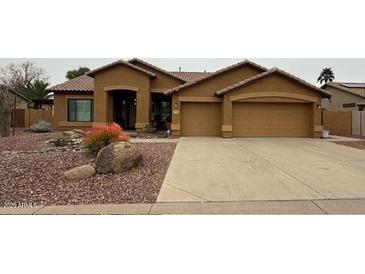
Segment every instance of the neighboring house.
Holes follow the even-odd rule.
[[[11,115],[12,115],[11,122],[11,126],[15,125],[15,127],[24,127],[25,125],[25,113],[32,101],[23,95],[19,93],[8,87],[6,88],[11,92],[12,98],[12,105],[11,107],[12,111]],[[1,84],[0,84],[1,86],[5,86]],[[14,110],[14,106],[15,104],[15,108]]]
[[[147,125],[153,124],[160,128],[171,128],[173,136],[211,136],[234,137],[319,137],[322,131],[321,120],[321,98],[331,98],[330,93],[276,68],[270,70],[247,60],[212,73],[202,72],[169,72],[136,58],[128,61],[118,61],[94,70],[84,75],[50,88],[49,91],[54,92],[55,125],[59,128],[89,127],[101,124],[115,122],[127,129],[135,129],[141,133]]]
[[[12,89],[9,88],[9,89],[14,96],[15,104],[16,102],[16,109],[27,109],[29,105],[32,101],[23,95],[17,92]],[[14,104],[14,101],[13,102]]]
[[[364,110],[365,100],[365,83],[352,83],[332,82],[328,82],[321,88],[328,91],[333,95],[330,99],[322,99],[322,108],[327,110],[336,111],[345,111],[360,110],[360,111]]]
[[[33,109],[40,110],[38,109],[52,110],[53,108],[54,101],[53,98],[48,98],[50,99],[36,99],[32,100],[32,104],[30,105]]]

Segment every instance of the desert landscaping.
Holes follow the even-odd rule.
[[[75,135],[70,136],[70,132],[57,131],[49,133],[34,133],[18,128],[15,136],[0,138],[0,181],[2,182],[0,192],[0,202],[13,201],[20,203],[31,203],[37,205],[62,205],[124,203],[151,203],[156,201],[159,191],[176,146],[176,142],[137,142],[125,143],[140,156],[132,166],[124,165],[125,170],[109,171],[105,169],[99,174],[96,165],[96,156],[88,151],[81,143],[74,139],[74,143],[63,146],[57,146],[51,142],[57,140],[75,138]],[[86,177],[81,169],[81,175],[77,171],[73,173],[71,169],[86,165],[88,166]],[[75,130],[76,137],[84,138]],[[69,177],[70,169],[72,173]]]

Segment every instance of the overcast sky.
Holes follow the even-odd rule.
[[[284,58],[266,59],[248,58],[252,61],[269,68],[276,66],[309,82],[317,85],[316,80],[320,72],[323,67],[332,67],[337,81],[348,82],[365,82],[365,58],[353,59],[310,59],[306,58],[300,59],[290,59]],[[10,63],[20,63],[26,60],[32,61],[47,71],[50,77],[49,81],[53,85],[66,81],[65,75],[67,70],[77,68],[80,66],[85,66],[93,69],[114,61],[119,59],[97,59],[93,58],[83,59],[69,58],[71,59],[58,58],[36,59],[0,59],[0,67],[3,67]],[[245,58],[229,59],[219,59],[213,58],[209,59],[187,58],[182,59],[180,58],[141,58],[148,62],[167,70],[172,71],[176,71],[181,67],[183,71],[215,71],[243,60]]]

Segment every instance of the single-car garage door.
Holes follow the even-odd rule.
[[[310,109],[311,105],[303,103],[233,103],[233,136],[236,137],[310,137],[311,120]]]
[[[220,136],[221,118],[221,103],[204,103],[183,102],[181,106],[181,136]]]

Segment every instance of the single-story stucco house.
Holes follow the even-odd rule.
[[[247,60],[211,73],[203,72],[169,72],[136,58],[128,61],[121,60],[91,71],[87,74],[48,89],[54,93],[55,126],[61,129],[87,127],[114,122],[119,123],[125,130],[134,129],[138,132],[142,132],[146,126],[152,124],[160,128],[171,128],[173,136],[211,136],[234,137],[320,137],[322,131],[321,118],[321,99],[331,97],[330,93],[277,68],[269,69]]]
[[[326,98],[322,100],[322,108],[327,110],[334,111],[348,111],[359,110],[361,111],[365,109],[365,83],[337,82],[329,82],[322,86],[322,89],[329,91],[332,95],[331,99]]]

